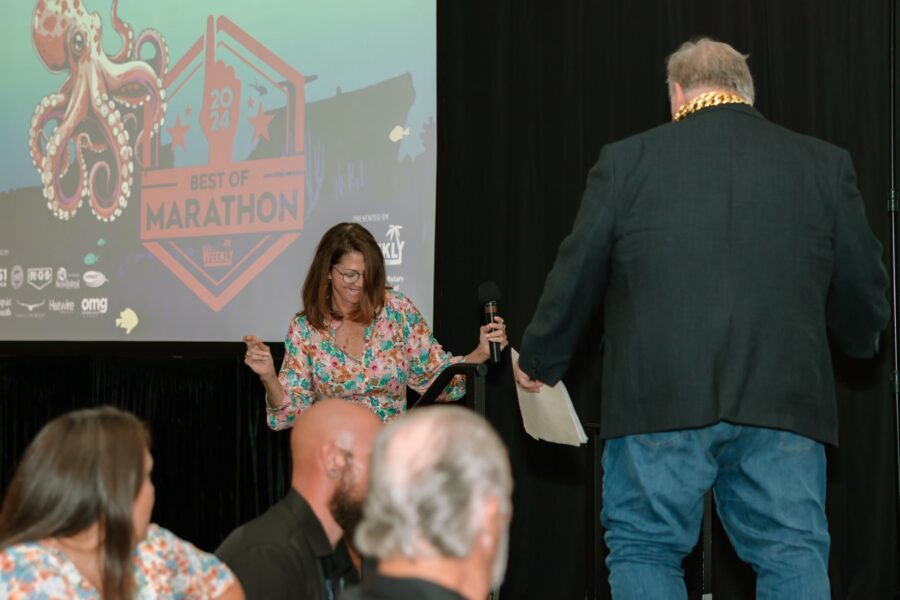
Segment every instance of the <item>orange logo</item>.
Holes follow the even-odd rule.
[[[186,135],[191,126],[198,126],[209,147],[206,165],[160,169],[162,151],[158,139],[140,150],[151,167],[143,171],[141,186],[140,235],[143,245],[214,311],[219,311],[298,238],[303,227],[305,172],[304,141],[304,76],[278,57],[224,16],[215,19],[208,18],[206,34],[198,39],[164,79],[171,108],[188,83],[197,76],[203,74],[203,97],[197,123],[179,113],[168,130],[172,144],[167,148],[173,157],[177,148],[186,148]],[[243,100],[243,85],[235,66],[250,70],[285,100],[283,118],[274,123],[274,114],[265,112],[262,101],[245,115],[244,106],[253,106],[252,99]],[[240,123],[252,127],[252,142],[283,140],[279,157],[235,160],[235,139]],[[231,63],[217,57],[217,52]]]

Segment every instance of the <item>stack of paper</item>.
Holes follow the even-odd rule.
[[[561,381],[553,386],[544,385],[538,393],[529,392],[516,385],[518,399],[526,432],[536,439],[575,446],[586,443],[588,439],[576,413],[565,385]],[[511,349],[512,361],[518,361],[519,355],[515,349]]]

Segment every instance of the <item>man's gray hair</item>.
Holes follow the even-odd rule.
[[[691,89],[707,86],[731,91],[745,98],[752,105],[754,101],[754,84],[746,60],[749,57],[738,52],[730,45],[707,38],[700,38],[683,44],[667,58],[667,82],[671,96],[672,85],[677,81],[687,93]]]
[[[481,530],[486,499],[496,498],[503,515],[509,515],[511,508],[512,477],[508,456],[503,442],[487,421],[472,411],[459,407],[441,406],[414,410],[386,426],[376,438],[370,463],[370,486],[364,509],[364,517],[356,532],[355,542],[362,554],[378,558],[466,557]]]

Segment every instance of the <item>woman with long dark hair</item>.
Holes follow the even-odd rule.
[[[64,598],[118,600],[137,598],[220,598],[224,600],[243,600],[243,591],[229,570],[214,556],[201,551],[162,528],[149,523],[156,494],[150,476],[153,461],[149,451],[150,436],[144,424],[129,413],[109,407],[68,412],[47,424],[27,448],[9,487],[0,511],[0,598]]]
[[[478,347],[466,356],[454,356],[443,350],[414,304],[404,295],[387,287],[383,254],[371,233],[357,223],[339,223],[328,230],[320,241],[303,285],[303,310],[293,318],[285,342],[286,353],[280,373],[276,373],[270,350],[257,336],[246,336],[247,349],[245,363],[259,375],[265,388],[269,424],[274,430],[292,426],[295,415],[320,398],[331,397],[341,398],[367,406],[385,421],[404,412],[407,385],[422,393],[447,365],[459,362],[484,362],[490,357],[489,342],[499,342],[503,348],[508,344],[502,317],[496,317],[495,322],[480,328]],[[460,376],[443,394],[443,400],[459,399],[466,391]]]

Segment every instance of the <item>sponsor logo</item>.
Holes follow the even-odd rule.
[[[213,311],[219,311],[299,238],[304,225],[307,169],[304,90],[306,77],[225,16],[219,16],[199,39],[165,76],[164,87],[170,91],[169,103],[188,102],[198,108],[166,128],[172,140],[174,168],[161,168],[157,153],[148,152],[148,164],[141,177],[139,238],[145,247]],[[275,141],[274,108],[282,106],[278,131],[284,138],[278,153],[263,158],[239,152],[235,142],[238,126],[250,127],[253,144]],[[273,70],[278,73],[279,81],[266,98],[247,101],[245,89],[262,73]],[[204,136],[207,155],[206,165],[179,164],[181,154],[173,149],[190,150],[194,134]],[[198,88],[203,90],[203,96],[184,98]]]
[[[404,276],[396,276],[388,275],[386,279],[388,284],[393,289],[397,291],[402,291],[401,287],[404,281]]]
[[[10,281],[13,288],[17,290],[21,288],[24,282],[24,272],[23,268],[19,265],[15,265],[12,269],[11,273],[11,277]]]
[[[232,264],[233,253],[231,244],[231,240],[226,239],[220,248],[210,244],[204,245],[202,249],[203,257],[203,263],[204,267],[230,267]]]
[[[4,267],[5,268],[0,268],[0,288],[5,288],[8,284],[8,269]]]
[[[53,281],[53,269],[50,267],[42,267],[38,268],[27,268],[27,283],[38,290],[42,290]]]
[[[68,273],[64,267],[60,267],[56,273],[55,287],[62,289],[67,289],[72,290],[80,288],[80,274],[76,273]]]
[[[81,314],[85,316],[96,316],[107,313],[108,307],[108,297],[86,297],[81,300]]]
[[[39,308],[43,307],[46,303],[46,299],[38,303],[27,303],[16,300],[16,305],[21,308],[26,310],[28,312],[17,311],[16,316],[19,318],[40,318],[45,316],[45,312],[34,312]]]
[[[86,286],[90,288],[98,288],[108,281],[107,277],[102,272],[96,271],[87,271],[82,278]]]
[[[389,225],[386,235],[388,242],[379,243],[384,257],[386,266],[393,266],[402,264],[403,249],[406,242],[400,240],[400,235],[401,225]]]
[[[76,307],[75,301],[71,300],[50,300],[48,305],[49,311],[62,314],[74,314]]]
[[[388,213],[370,213],[372,214],[358,215],[354,215],[351,220],[352,222],[359,223],[366,223],[387,221],[389,217]]]
[[[0,298],[0,317],[6,317],[11,316],[12,298]]]

